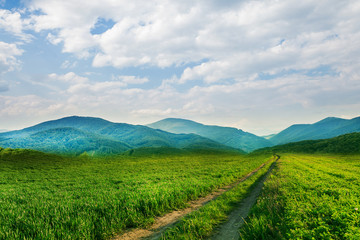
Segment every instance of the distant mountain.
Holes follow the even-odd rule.
[[[142,147],[158,147],[191,148],[225,149],[230,150],[231,148],[206,138],[193,134],[175,134],[153,129],[145,126],[110,122],[100,118],[84,117],[73,116],[51,121],[45,122],[39,124],[22,130],[0,133],[0,147],[7,148],[26,148],[39,150],[47,152],[66,153],[78,154],[86,151],[93,154],[117,153],[126,151],[130,149]]]
[[[342,135],[332,138],[328,139],[314,140],[308,140],[297,142],[288,143],[283,145],[279,145],[269,148],[257,150],[259,151],[269,151],[277,153],[285,152],[290,153],[328,153],[351,154],[360,154],[360,132],[356,133],[351,133]]]
[[[177,133],[184,133],[188,134],[191,133],[199,135],[208,138],[225,145],[234,148],[240,149],[244,151],[249,152],[259,148],[267,147],[273,145],[271,142],[263,138],[247,132],[245,132],[239,129],[228,127],[215,126],[205,125],[189,120],[172,118],[169,118],[147,125],[148,126],[155,129],[160,129],[168,132]]]
[[[345,119],[332,117],[329,117],[313,124],[299,124],[293,125],[277,134],[269,139],[272,142],[277,145],[291,142],[295,142],[304,140],[308,140],[325,139],[335,137],[343,134],[355,132],[360,132],[360,117],[354,118],[349,120]]]

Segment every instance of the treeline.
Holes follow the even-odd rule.
[[[351,133],[328,139],[316,140],[308,140],[280,145],[269,148],[266,148],[255,151],[256,152],[270,151],[271,152],[308,153],[332,153],[351,154],[355,154],[360,153],[360,132],[355,133]]]

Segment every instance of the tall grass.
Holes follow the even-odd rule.
[[[280,166],[270,178],[266,181],[264,190],[256,205],[252,208],[252,213],[247,222],[241,230],[241,239],[360,239],[360,167],[360,156],[302,155],[288,155],[282,155]]]
[[[172,210],[185,207],[188,201],[198,198],[219,187],[235,181],[260,165],[267,159],[263,156],[253,157],[231,154],[191,154],[183,156],[141,157],[120,156],[108,158],[72,158],[29,152],[3,151],[0,155],[0,239],[104,239],[130,228],[146,226],[154,222],[154,217]]]

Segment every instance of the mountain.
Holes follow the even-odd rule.
[[[39,124],[22,130],[0,133],[0,147],[7,148],[28,148],[47,152],[79,154],[85,151],[95,154],[104,154],[124,152],[130,149],[144,147],[162,147],[185,148],[202,148],[231,150],[231,148],[206,138],[193,134],[175,134],[153,129],[145,126],[120,123],[115,123],[99,118],[73,116],[51,121],[44,122]]]
[[[0,140],[0,144],[4,147],[33,149],[41,151],[48,151],[56,153],[67,153],[80,154],[86,151],[90,154],[109,154],[120,153],[130,149],[131,147],[124,143],[105,138],[99,135],[93,134],[73,128],[67,127],[59,128],[49,129],[33,133],[26,136],[9,138]]]
[[[269,148],[262,149],[258,150],[259,152],[264,151],[269,151],[277,153],[285,152],[290,153],[328,153],[351,154],[360,154],[360,132],[355,133],[351,133],[342,135],[332,138],[328,139],[314,140],[308,140],[297,142],[288,143],[283,145],[279,145]]]
[[[304,140],[308,140],[325,139],[335,137],[343,134],[355,132],[360,132],[360,117],[354,118],[349,120],[345,119],[332,117],[329,117],[313,124],[299,124],[293,125],[277,134],[269,139],[272,142],[277,145],[291,142],[295,142]]]
[[[245,132],[239,129],[228,127],[215,126],[205,125],[190,120],[171,118],[167,118],[151,124],[147,125],[148,126],[155,129],[160,129],[168,132],[177,133],[183,133],[187,134],[191,133],[199,135],[210,139],[230,147],[240,149],[244,151],[249,152],[259,148],[267,147],[273,145],[271,142],[263,138],[247,132]]]

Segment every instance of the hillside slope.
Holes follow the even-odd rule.
[[[342,135],[332,138],[328,139],[314,140],[307,140],[298,142],[294,142],[276,146],[270,148],[260,149],[257,151],[270,151],[278,153],[284,152],[295,153],[330,153],[353,154],[360,154],[360,132],[355,133],[351,133]]]
[[[308,140],[325,139],[335,137],[343,134],[356,132],[360,132],[360,117],[354,118],[349,120],[340,118],[330,117],[322,120],[313,124],[299,124],[293,125],[282,131],[269,139],[273,143],[277,145],[291,142],[295,142],[304,140]]]
[[[234,148],[240,149],[248,152],[252,151],[256,149],[265,147],[272,146],[271,142],[263,138],[247,132],[245,132],[239,129],[228,127],[215,126],[205,125],[189,120],[172,118],[167,118],[151,124],[147,125],[148,126],[155,129],[159,129],[170,132],[175,133],[184,133],[188,134],[191,133],[199,135],[208,138],[225,145]]]
[[[99,135],[93,134],[78,129],[67,127],[59,128],[50,129],[29,134],[29,136],[17,137],[0,140],[1,146],[7,148],[27,148],[42,151],[48,151],[56,153],[68,153],[79,154],[86,151],[90,154],[114,154],[123,152],[131,148],[130,146],[119,141],[110,140]]]

